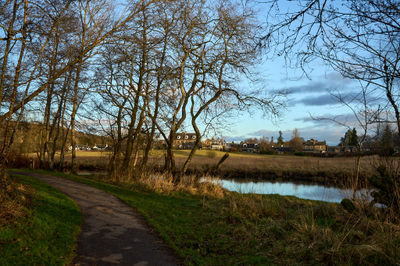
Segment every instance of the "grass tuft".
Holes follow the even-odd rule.
[[[0,191],[0,226],[5,225],[11,223],[15,220],[26,216],[27,214],[26,206],[30,205],[31,196],[34,194],[34,190],[30,187],[26,185],[17,183],[12,180],[8,178],[10,182],[4,191]]]
[[[29,199],[24,201],[15,201],[9,204],[19,204],[23,210],[23,215],[7,216],[8,222],[0,227],[0,265],[66,265],[70,263],[74,255],[73,251],[76,246],[76,238],[81,226],[82,217],[77,205],[70,199],[62,193],[40,181],[30,177],[13,175],[12,177],[15,183],[18,184],[16,193],[22,198]]]

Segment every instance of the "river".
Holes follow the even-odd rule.
[[[224,188],[230,191],[234,191],[245,194],[249,193],[260,194],[278,194],[284,196],[295,196],[299,198],[329,202],[334,202],[338,203],[345,198],[351,198],[353,193],[351,189],[343,189],[335,187],[330,187],[321,185],[313,184],[290,182],[274,181],[276,182],[268,181],[257,181],[245,180],[247,181],[230,179],[212,179],[212,182],[219,183]],[[363,189],[357,192],[357,196],[362,199],[372,200],[369,190]],[[105,175],[105,172],[81,171],[77,174],[84,176],[98,175]]]
[[[352,189],[342,189],[334,187],[327,187],[322,185],[310,184],[297,184],[293,182],[282,182],[260,181],[262,182],[248,181],[245,182],[241,181],[222,179],[220,180],[213,180],[213,182],[217,182],[224,188],[230,191],[235,191],[240,193],[271,194],[276,194],[288,196],[295,196],[299,198],[306,199],[330,202],[341,202],[342,199],[352,197]],[[362,189],[356,193],[359,198],[371,200],[370,191],[365,189]]]

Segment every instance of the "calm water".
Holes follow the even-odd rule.
[[[307,184],[296,184],[292,182],[270,182],[266,181],[260,182],[240,182],[232,180],[226,180],[222,179],[217,181],[224,188],[230,191],[235,191],[241,193],[271,194],[275,194],[293,196],[300,198],[330,202],[340,202],[343,198],[352,198],[352,190],[348,189],[343,189],[332,187],[326,187],[321,185]],[[371,198],[368,191],[366,189],[358,191],[358,197],[371,200]]]
[[[331,202],[341,202],[342,199],[352,197],[352,189],[342,189],[334,187],[327,187],[322,185],[310,184],[300,184],[292,182],[281,182],[261,181],[263,182],[245,181],[241,180],[239,181],[223,179],[219,180],[216,179],[211,182],[217,182],[224,188],[230,191],[235,191],[240,193],[271,194],[277,194],[285,196],[295,196],[299,198]],[[370,192],[364,189],[357,192],[359,198],[371,200]],[[105,175],[107,172],[84,171],[80,171],[78,175],[86,176],[93,175]]]

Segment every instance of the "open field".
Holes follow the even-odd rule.
[[[335,179],[340,181],[342,179],[352,175],[354,173],[356,157],[332,157],[334,158],[284,155],[265,155],[245,153],[230,153],[229,157],[220,168],[218,175],[225,177],[252,179],[293,179],[309,181],[331,180]],[[215,151],[201,151],[201,153],[193,159],[192,169],[198,170],[205,169],[216,164],[224,153]],[[374,157],[363,157],[361,161],[361,171],[362,175],[367,176],[371,171],[373,163],[378,158]],[[177,157],[177,162],[182,163],[185,151],[179,151],[182,157]]]
[[[264,180],[285,180],[309,182],[315,182],[319,183],[339,186],[348,185],[348,179],[354,176],[356,160],[356,157],[318,157],[304,156],[282,155],[267,155],[248,153],[229,153],[229,157],[213,175],[226,178]],[[216,165],[225,152],[209,150],[198,150],[195,155],[188,172],[189,174],[200,175],[207,174],[208,170]],[[81,170],[105,171],[110,153],[105,151],[77,151],[77,162]],[[377,156],[366,156],[361,158],[361,180],[369,177],[374,171],[374,166],[380,158]],[[153,150],[150,157],[149,164],[154,170],[161,169],[164,164],[164,151],[160,150]],[[175,153],[177,167],[182,166],[190,151],[186,150],[176,150]],[[70,159],[70,154],[66,154],[67,164]]]
[[[153,183],[139,182],[113,184],[104,179],[90,179],[58,173],[51,173],[78,181],[104,190],[118,197],[139,211],[184,261],[186,265],[267,265],[272,264],[293,265],[396,265],[400,260],[400,228],[396,225],[379,221],[379,209],[362,209],[347,213],[339,204],[319,202],[275,195],[244,195],[224,191],[207,183],[196,184],[189,181],[186,185],[174,187],[170,183],[159,180]]]
[[[229,153],[229,157],[222,165],[218,171],[212,174],[220,177],[240,179],[273,180],[289,180],[308,181],[341,186],[346,184],[348,178],[354,175],[356,157],[318,157],[283,155],[266,155],[247,153]],[[212,167],[216,165],[220,159],[225,153],[220,151],[202,150],[198,150],[189,169],[189,174],[202,175]],[[105,169],[106,158],[110,155],[105,152],[86,152],[82,151],[77,153],[79,163],[81,168],[94,169],[98,168]],[[375,156],[361,157],[361,177],[368,177],[373,171],[373,166],[379,158]],[[164,163],[164,158],[163,151],[157,150],[152,152],[149,163],[156,169],[161,169]],[[186,150],[175,150],[177,166],[181,166],[190,152]]]

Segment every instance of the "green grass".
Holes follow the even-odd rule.
[[[76,246],[76,239],[81,227],[82,217],[78,207],[73,201],[59,191],[40,181],[30,177],[15,175],[11,175],[17,182],[33,187],[36,192],[31,195],[32,199],[30,203],[26,208],[27,216],[16,220],[12,223],[0,228],[0,265],[66,265],[70,263],[74,255],[74,250]]]
[[[104,190],[118,197],[138,210],[176,252],[187,265],[226,265],[283,264],[287,265],[300,264],[331,264],[338,265],[367,264],[392,265],[400,262],[400,230],[399,226],[381,222],[373,217],[360,212],[351,214],[343,210],[340,205],[299,199],[294,197],[283,197],[276,195],[243,195],[236,193],[226,193],[223,197],[200,195],[179,191],[157,192],[138,184],[115,185],[91,179],[54,173]]]

